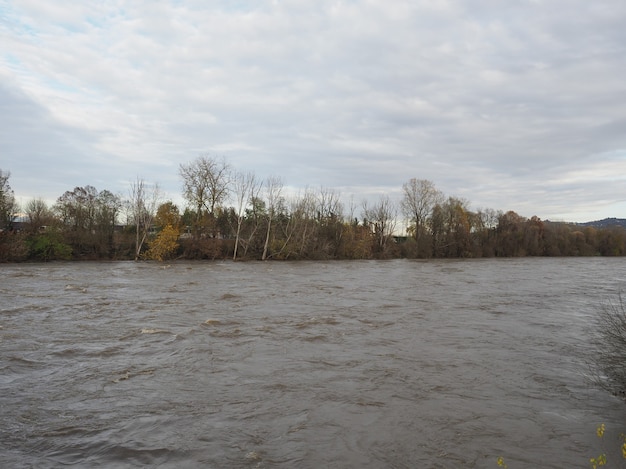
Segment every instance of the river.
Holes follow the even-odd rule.
[[[626,404],[586,380],[596,313],[602,304],[615,299],[626,283],[626,264],[623,258],[530,258],[440,261],[266,262],[82,263],[0,264],[0,466],[15,468],[80,467],[325,468],[497,468],[496,457],[504,457],[509,469],[589,467],[589,458],[605,452],[616,468],[620,433],[626,433]],[[599,423],[607,425],[603,442],[594,434]]]

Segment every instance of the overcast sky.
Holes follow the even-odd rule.
[[[172,200],[181,201],[179,166],[201,155],[224,157],[235,169],[255,172],[260,178],[278,174],[291,189],[331,187],[358,202],[385,194],[399,201],[402,184],[411,178],[430,179],[445,194],[469,199],[471,209],[490,208],[553,220],[586,221],[612,216],[626,218],[626,2],[622,0],[387,0],[383,1],[263,0],[82,1],[0,0],[0,169],[11,172],[10,183],[22,204],[35,196],[51,201],[75,187],[89,185],[127,195],[130,182],[138,177],[158,183]]]

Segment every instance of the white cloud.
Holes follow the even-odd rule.
[[[137,174],[156,179],[172,194],[179,192],[178,165],[206,152],[222,154],[238,167],[264,175],[279,174],[293,187],[325,185],[377,195],[383,187],[394,194],[409,177],[428,178],[447,193],[468,198],[473,206],[490,207],[548,218],[623,216],[624,182],[606,176],[623,168],[611,155],[626,149],[625,124],[626,4],[618,0],[603,2],[544,2],[438,1],[203,2],[183,1],[143,2],[7,2],[0,17],[0,77],[9,87],[0,89],[3,112],[0,122],[7,130],[0,134],[0,168],[11,170],[13,187],[25,198],[89,183],[118,192]]]

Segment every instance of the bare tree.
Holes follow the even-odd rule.
[[[247,255],[249,249],[255,242],[257,233],[262,223],[266,216],[266,205],[259,193],[262,186],[261,184],[257,193],[253,196],[250,199],[249,207],[245,209],[245,225],[246,231],[245,236],[241,232],[239,240],[243,248],[243,257]]]
[[[626,400],[626,305],[622,294],[620,293],[617,300],[608,302],[602,305],[598,315],[598,321],[594,339],[596,349],[591,362],[594,381],[604,389]]]
[[[497,227],[499,218],[502,214],[502,213],[490,208],[484,209],[478,209],[477,214],[480,219],[481,227],[488,229],[494,229]]]
[[[43,227],[48,225],[53,219],[53,213],[46,203],[42,198],[36,198],[31,200],[26,204],[25,209],[30,227],[30,232],[36,232],[42,229]]]
[[[403,197],[401,205],[405,215],[414,225],[414,230],[413,234],[416,241],[418,251],[419,253],[419,243],[428,219],[432,213],[433,208],[437,205],[443,203],[444,197],[442,192],[437,189],[432,181],[412,178],[407,182],[403,184]]]
[[[335,256],[339,247],[343,233],[343,206],[340,200],[340,193],[333,189],[321,187],[318,193],[317,200],[317,226],[318,230],[317,237],[318,241],[316,251],[318,256]]]
[[[160,197],[160,190],[157,183],[151,189],[147,187],[145,181],[141,178],[137,177],[136,181],[131,184],[129,195],[129,210],[132,223],[135,225],[135,252],[134,259],[138,260],[144,243],[147,237],[155,216]]]
[[[251,171],[246,173],[236,173],[233,179],[233,189],[236,199],[236,213],[237,221],[235,245],[234,246],[233,260],[236,260],[238,252],[238,248],[240,241],[240,235],[246,207],[256,198],[258,198],[262,184]]]
[[[392,237],[396,225],[397,209],[394,203],[385,195],[380,197],[379,201],[372,206],[368,205],[367,201],[363,201],[363,217],[372,228],[377,247],[380,251],[384,251],[387,245],[388,240]]]
[[[343,206],[340,201],[340,193],[330,188],[321,187],[317,197],[318,215],[318,219],[323,220],[327,220],[331,219],[335,220],[343,218]]]
[[[280,201],[283,187],[283,183],[280,177],[272,176],[266,179],[265,190],[267,201],[267,217],[268,215],[266,236],[262,256],[262,260],[268,259],[267,258],[272,222],[275,215],[277,207]]]
[[[183,180],[183,196],[196,211],[196,223],[199,224],[206,212],[210,217],[215,217],[215,210],[228,196],[230,180],[230,168],[224,159],[211,158],[207,156],[200,156],[195,160],[188,164],[181,164],[179,169],[180,175]]]
[[[352,193],[349,200],[347,222],[350,224],[354,224],[356,219],[356,223],[358,223],[358,221],[355,214],[356,212],[357,205],[354,200],[354,196]]]
[[[299,233],[299,243],[298,254],[302,257],[311,243],[311,240],[316,236],[315,214],[316,210],[316,202],[314,193],[307,189],[303,195],[293,203],[291,211],[292,213],[292,217],[299,221],[300,226]]]
[[[286,259],[292,256],[302,257],[306,251],[310,246],[312,239],[316,238],[317,230],[319,230],[319,224],[316,218],[316,198],[314,193],[307,188],[303,194],[291,197],[288,202],[288,214],[280,225],[282,232],[282,245],[277,253],[282,259]]]

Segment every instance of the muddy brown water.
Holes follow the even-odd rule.
[[[590,457],[603,453],[617,458],[619,434],[626,431],[626,403],[593,386],[585,379],[595,318],[601,303],[615,299],[626,284],[625,259],[569,258],[436,261],[287,262],[68,263],[0,265],[0,467],[324,468],[497,468],[496,457],[504,457],[510,469],[588,467]],[[608,430],[601,443],[594,432],[601,421]]]

